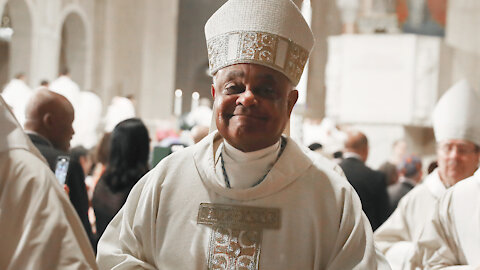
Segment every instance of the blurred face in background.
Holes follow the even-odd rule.
[[[477,170],[480,157],[479,147],[467,140],[453,139],[451,140],[446,140],[439,143],[437,147],[438,165],[439,174],[441,179],[446,186],[449,187],[462,180],[472,175]]]

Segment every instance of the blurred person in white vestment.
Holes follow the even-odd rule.
[[[426,226],[419,239],[416,259],[423,260],[423,264],[426,269],[472,269],[476,270],[480,269],[480,176],[477,172],[475,175],[457,184],[446,192],[446,193],[439,201],[438,205],[432,219]]]
[[[19,122],[22,128],[25,122],[25,112],[26,104],[33,92],[31,88],[27,85],[26,81],[26,77],[24,73],[19,73],[7,84],[2,93],[2,97],[12,110],[16,118]]]
[[[88,149],[92,149],[97,143],[99,139],[99,131],[98,129],[102,119],[102,102],[99,96],[92,92],[88,91],[80,91],[80,100],[78,109],[75,112],[75,133],[72,138],[71,143],[72,147],[82,146]]]
[[[313,34],[296,5],[291,0],[230,0],[214,13],[206,24],[205,29],[211,73],[214,77],[211,91],[214,98],[215,123],[218,129],[193,146],[177,151],[165,158],[136,184],[130,193],[124,206],[109,224],[99,242],[97,260],[101,269],[276,269],[323,269],[328,270],[351,269],[390,269],[382,254],[376,251],[373,241],[373,234],[358,197],[341,172],[337,165],[282,135],[298,97],[297,85],[314,43]]]
[[[134,118],[136,116],[134,104],[131,99],[127,97],[117,96],[113,97],[111,102],[107,109],[106,115],[104,119],[105,125],[104,132],[112,132],[115,126],[122,121],[127,119]]]
[[[77,110],[80,102],[80,89],[77,83],[70,78],[70,72],[68,68],[62,69],[58,78],[51,82],[49,86],[49,90],[53,91],[66,97],[70,102],[73,106],[75,110]]]
[[[212,115],[212,108],[210,99],[206,98],[201,98],[199,101],[199,106],[195,108],[190,112],[186,118],[186,121],[189,126],[210,126]]]
[[[70,78],[70,72],[68,68],[63,68],[60,72],[59,77],[50,83],[48,89],[52,91],[62,95],[67,98],[67,99],[72,105],[74,109],[76,115],[77,115],[80,109],[81,103],[81,94],[80,96],[81,91],[78,84]],[[81,129],[79,126],[80,122],[78,120],[76,116],[73,125],[75,132]]]
[[[393,269],[410,269],[416,267],[422,267],[421,262],[413,258],[415,251],[415,246],[422,232],[432,216],[439,199],[449,187],[470,176],[477,170],[480,157],[480,99],[465,79],[453,85],[439,100],[433,112],[433,125],[437,146],[438,168],[426,177],[421,184],[417,186],[401,199],[396,209],[390,217],[375,233],[375,240],[378,247],[386,256]]]
[[[97,269],[92,248],[80,221],[63,189],[48,166],[45,160],[23,131],[1,97],[0,100],[0,223],[0,237],[2,245],[0,256],[0,269],[7,270],[30,269],[44,270],[57,269]]]

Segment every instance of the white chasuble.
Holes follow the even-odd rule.
[[[411,269],[411,260],[415,250],[415,244],[424,228],[426,224],[432,216],[438,200],[447,190],[441,181],[438,174],[438,169],[429,174],[425,179],[422,184],[418,185],[403,197],[400,201],[396,209],[383,225],[382,225],[374,232],[375,244],[383,254],[384,253],[393,270],[398,269]]]
[[[453,188],[449,189],[439,202],[436,210],[431,220],[426,226],[418,242],[417,253],[416,259],[423,260],[423,265],[428,269],[477,269],[480,265],[480,178],[478,174],[457,183]]]
[[[242,189],[227,189],[217,177],[214,154],[223,140],[218,132],[214,132],[195,145],[175,153],[166,158],[138,182],[131,192],[124,206],[111,222],[99,242],[97,260],[101,269],[286,269],[390,269],[384,258],[374,247],[371,228],[361,209],[361,204],[357,195],[346,179],[336,171],[336,165],[308,150],[304,150],[288,137],[285,149],[263,181],[254,187]]]
[[[1,245],[0,260],[0,269],[5,270],[33,269],[38,270],[49,270],[53,269],[70,270],[97,269],[94,254],[90,242],[78,216],[70,201],[44,159],[14,118],[1,97],[0,98],[0,240]]]

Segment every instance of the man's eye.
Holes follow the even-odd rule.
[[[226,94],[233,94],[240,93],[244,91],[243,87],[236,85],[229,85],[228,87],[228,84],[226,88],[225,86],[225,90]]]
[[[274,96],[275,94],[275,90],[273,88],[269,87],[263,87],[256,90],[258,91],[256,91],[259,95],[266,96]]]

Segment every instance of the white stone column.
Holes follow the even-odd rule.
[[[309,72],[307,88],[307,96],[306,117],[320,119],[325,116],[325,68],[327,61],[328,50],[327,39],[330,35],[337,35],[341,33],[341,24],[340,15],[335,0],[317,0],[312,2],[312,29],[315,39],[315,45],[310,57]]]
[[[142,66],[142,86],[139,95],[139,114],[148,121],[169,118],[172,114],[172,106],[175,83],[175,72],[177,37],[178,6],[178,0],[161,1],[153,0],[147,0],[145,10],[145,33],[143,41],[143,46],[140,57],[143,59]]]

